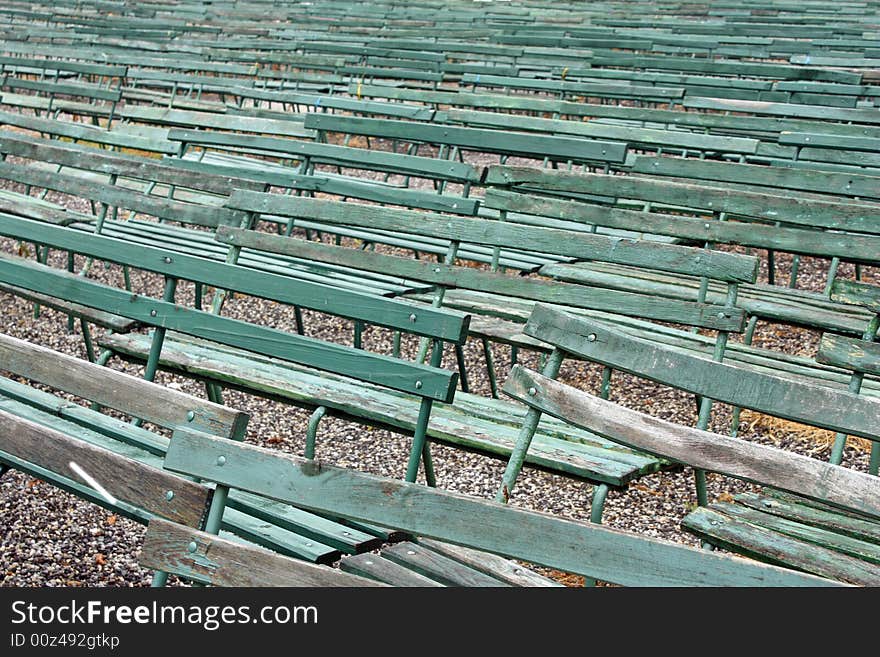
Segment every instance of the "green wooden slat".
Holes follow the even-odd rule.
[[[874,262],[880,245],[876,235],[856,235],[782,227],[776,227],[750,223],[687,217],[677,215],[612,208],[573,201],[513,193],[502,190],[489,189],[484,202],[485,207],[581,223],[669,236],[695,241],[750,246],[787,252]],[[842,229],[854,225],[861,230],[869,230],[871,221],[870,206],[861,206],[865,210],[856,216],[837,215],[830,211],[825,214],[827,221],[817,223],[835,223]],[[518,221],[515,217],[508,216],[508,221]]]
[[[219,444],[209,437],[177,432],[166,459],[166,467],[230,485],[236,485],[282,501],[293,501],[307,508],[321,508],[361,520],[391,524],[421,536],[443,540],[621,584],[656,585],[707,584],[711,585],[798,584],[828,583],[794,573],[768,568],[722,555],[696,550],[595,525],[583,524],[449,492],[358,473],[226,441]],[[218,456],[227,458],[223,466],[216,465]]]
[[[877,586],[880,582],[880,567],[804,541],[798,540],[722,514],[711,508],[701,507],[687,516],[683,522],[683,527],[715,545],[729,549],[766,562],[795,568],[841,581],[869,586]]]
[[[873,374],[880,374],[880,344],[867,342],[852,338],[847,338],[830,334],[824,334],[821,340],[816,358],[818,362],[861,372]]]
[[[836,278],[832,284],[831,295],[832,300],[864,307],[875,313],[880,313],[880,286],[840,278]]]

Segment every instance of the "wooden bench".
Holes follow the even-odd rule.
[[[880,581],[877,533],[880,526],[880,492],[876,477],[764,446],[676,425],[596,398],[553,380],[556,372],[548,370],[540,374],[518,367],[505,385],[504,392],[529,405],[532,422],[547,413],[593,431],[613,441],[704,470],[710,470],[766,486],[764,497],[746,493],[739,499],[757,512],[719,502],[707,506],[707,498],[699,499],[700,507],[683,519],[684,527],[720,546],[737,550],[756,558],[851,583],[875,585]],[[695,394],[705,400],[714,400],[812,426],[877,440],[875,427],[880,401],[848,391],[804,383],[747,368],[696,357],[629,336],[610,325],[539,306],[526,325],[525,333],[553,344],[557,353],[572,353],[651,381]],[[505,475],[500,497],[508,495],[515,481],[522,455],[528,451],[531,424],[527,420]]]
[[[406,532],[462,546],[437,553],[435,542],[425,541],[396,550],[342,561],[341,567],[387,584],[430,586],[454,576],[457,584],[490,586],[535,585],[545,583],[525,576],[521,566],[494,568],[495,559],[485,554],[476,562],[473,549],[624,585],[643,586],[759,586],[816,586],[832,583],[824,579],[584,523],[570,521],[477,498],[364,474],[247,445],[219,442],[206,435],[190,431],[176,431],[164,465],[170,470],[217,482],[219,492],[226,487],[241,488],[263,496],[346,517],[399,527]],[[176,523],[156,519],[151,522],[139,560],[144,565],[170,572],[203,584],[233,586],[333,585],[337,582],[302,578],[290,561],[268,552],[244,548],[214,536]],[[401,577],[398,566],[403,563],[423,574],[421,579]]]
[[[47,295],[59,290],[64,299],[140,321],[157,328],[152,337],[140,334],[110,335],[98,342],[112,352],[145,363],[148,379],[160,367],[216,384],[317,410],[306,451],[314,455],[318,423],[325,412],[416,436],[407,477],[414,481],[426,439],[504,459],[525,409],[520,406],[467,394],[454,395],[458,375],[439,368],[442,354],[441,343],[461,344],[466,337],[469,317],[451,311],[340,290],[147,246],[135,246],[109,238],[0,215],[0,234],[76,252],[99,259],[163,274],[170,281],[183,279],[335,315],[427,338],[434,344],[428,366],[309,338],[170,304],[175,283],[167,283],[165,301],[141,296],[132,304],[131,294],[35,263],[4,257],[1,281]],[[540,426],[540,446],[529,460],[533,466],[602,485],[620,486],[663,465],[657,460],[614,449],[585,432],[559,433],[559,425],[552,421]],[[434,480],[430,462],[425,476]]]
[[[328,582],[351,586],[369,586],[371,581],[320,565],[343,561],[343,571],[386,560],[370,553],[381,545],[389,556],[403,552],[394,574],[403,581],[422,582],[418,563],[407,564],[411,543],[400,542],[405,534],[376,529],[368,534],[366,524],[331,519],[239,489],[217,489],[165,471],[161,466],[170,441],[157,430],[151,431],[6,377],[0,377],[0,465],[31,475],[143,525],[157,519],[197,532],[209,530],[214,538],[246,554],[262,554],[267,549],[299,577],[317,577],[313,584]],[[172,431],[185,426],[232,443],[244,438],[248,415],[155,384],[0,334],[0,366],[7,372],[142,419]],[[482,563],[479,570],[443,562],[440,554],[458,552],[451,546],[426,543],[417,548],[422,556],[434,554],[439,578],[445,574],[444,583],[461,584],[457,577],[469,576],[474,584],[501,581],[485,573],[498,569],[500,575],[532,585],[553,585],[552,581],[491,555],[469,554]],[[164,585],[168,572],[157,571],[153,585]]]

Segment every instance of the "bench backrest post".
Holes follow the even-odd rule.
[[[527,453],[542,416],[542,411],[530,405],[520,427],[519,433],[502,477],[501,486],[496,494],[496,501],[502,503],[508,503],[517,478],[524,464]],[[555,346],[545,364],[541,374],[552,379],[557,378],[564,356],[564,352]]]

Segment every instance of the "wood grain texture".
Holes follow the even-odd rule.
[[[596,525],[575,522],[446,491],[346,470],[256,447],[179,430],[172,440],[165,467],[308,508],[358,520],[392,526],[416,535],[428,537],[625,585],[821,585],[829,582],[719,554],[709,553]],[[227,458],[223,465],[218,465],[218,456]]]
[[[342,571],[365,577],[397,587],[442,587],[440,583],[377,554],[367,553],[344,558],[339,565]]]
[[[734,217],[748,217],[813,227],[842,228],[872,232],[876,232],[876,209],[873,205],[840,201],[827,201],[782,194],[778,192],[745,191],[741,189],[652,178],[591,173],[569,173],[537,168],[493,166],[488,169],[486,183],[492,185],[508,186],[544,192],[562,192],[605,196],[614,199],[630,199],[684,207],[709,212],[725,212]]]
[[[822,336],[816,358],[819,363],[837,366],[864,373],[880,374],[880,344],[827,333]]]
[[[384,549],[381,554],[386,558],[398,564],[437,581],[447,586],[488,587],[507,587],[509,584],[440,553],[434,551],[423,545],[410,542],[403,542]]]
[[[876,565],[800,540],[761,527],[726,515],[710,507],[701,507],[684,518],[682,525],[685,529],[718,546],[768,562],[789,567],[847,583],[868,586],[880,586],[880,568]]]
[[[206,401],[181,392],[75,358],[4,334],[0,334],[0,368],[24,377],[59,389],[165,427],[188,426],[220,436],[236,439],[244,438],[249,417],[246,413]]]
[[[212,493],[209,488],[124,457],[6,412],[0,409],[0,449],[18,458],[76,481],[83,481],[71,467],[71,462],[75,462],[117,499],[157,515],[191,526],[201,526]],[[172,499],[166,498],[169,491],[173,492]]]
[[[545,587],[560,587],[564,585],[543,576],[515,562],[489,553],[430,539],[418,539],[419,544],[470,567],[483,572],[514,586]]]
[[[874,440],[878,439],[877,427],[880,420],[880,400],[857,395],[846,391],[782,377],[731,364],[717,362],[628,335],[607,324],[538,304],[524,330],[527,335],[546,341],[582,358],[715,400],[767,413],[786,419]]]
[[[786,451],[668,422],[593,396],[516,365],[503,389],[506,394],[554,416],[595,432],[609,439],[631,447],[702,469],[718,472],[753,482],[768,485],[880,518],[880,490],[876,477]]]
[[[237,542],[195,530],[175,523],[154,519],[149,524],[139,561],[143,566],[175,574],[200,583],[217,586],[246,587],[364,587],[383,586],[378,582],[322,566],[294,559],[257,547]],[[196,544],[196,552],[189,551],[191,544]]]
[[[844,303],[862,306],[876,313],[880,313],[880,286],[840,278],[836,278],[832,283],[831,296],[832,300]]]

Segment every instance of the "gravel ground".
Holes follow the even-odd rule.
[[[0,478],[0,584],[7,586],[139,586],[149,584],[150,574],[136,563],[144,528],[22,474],[11,472]],[[610,493],[604,517],[606,525],[692,545],[697,541],[679,529],[679,520],[696,505],[692,471],[686,468],[646,476],[623,491]],[[382,475],[403,477],[410,440],[403,436],[330,418],[322,421],[317,452],[322,460]],[[302,453],[308,412],[234,391],[226,391],[226,403],[252,414],[248,441],[293,453]],[[574,519],[588,520],[591,487],[562,477],[527,469],[520,478],[512,503]],[[66,317],[45,308],[35,320],[32,304],[0,292],[0,312],[6,333],[85,358],[80,334],[68,334]],[[435,445],[434,452],[439,486],[484,497],[492,497],[503,471],[503,462]],[[616,372],[611,396],[615,402],[691,426],[696,420],[693,397]],[[741,437],[825,459],[828,455],[829,433],[743,412]],[[237,296],[226,305],[226,315],[287,329],[294,327],[293,312],[276,304]],[[814,332],[761,324],[754,343],[794,354],[814,355],[819,336]],[[314,313],[305,313],[307,334],[350,345],[352,325]],[[582,363],[566,362],[559,378],[584,390],[598,389],[599,368]],[[490,394],[479,343],[470,340],[465,352],[473,392]],[[717,475],[709,475],[709,497],[715,500],[746,489],[748,485]],[[801,263],[802,288],[822,289],[825,263],[808,259]],[[371,327],[364,335],[366,349],[390,352],[390,333]],[[159,278],[132,272],[134,290],[156,295],[162,291]],[[162,373],[157,381],[202,397],[203,388],[189,380]],[[91,277],[116,285],[122,284],[119,267],[93,266]],[[845,454],[845,465],[863,470],[867,469],[867,453],[854,443]],[[494,346],[499,382],[509,373],[509,348]],[[713,414],[712,428],[726,432],[730,422],[729,408],[720,405]],[[786,277],[791,262],[784,256],[778,257],[780,281]],[[520,362],[537,369],[537,355],[520,352]],[[139,368],[114,360],[109,366],[138,374]],[[192,286],[182,284],[180,300],[191,304]],[[17,244],[0,239],[0,247],[7,252],[17,253]],[[413,355],[416,341],[404,342],[405,352]],[[53,254],[52,263],[64,267],[60,254]],[[80,210],[86,209],[67,198],[65,204]],[[578,584],[578,578],[560,577],[568,584]],[[842,275],[852,275],[845,266],[841,268]],[[451,359],[443,365],[455,367]]]

